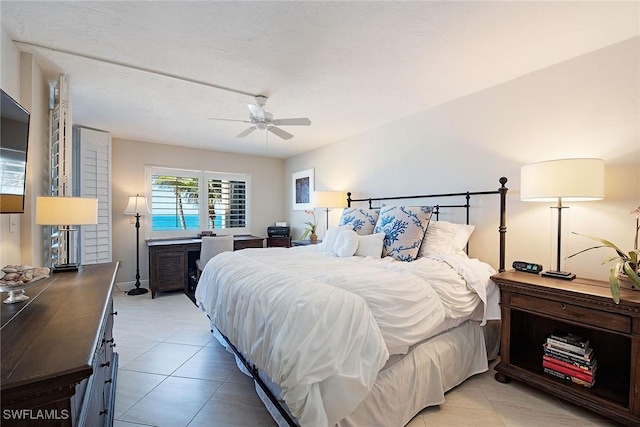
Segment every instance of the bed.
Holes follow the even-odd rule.
[[[206,264],[196,290],[196,303],[210,318],[214,337],[235,355],[240,369],[255,380],[257,393],[279,426],[403,426],[423,408],[444,402],[444,393],[470,377],[488,369],[488,361],[496,355],[499,343],[499,292],[489,277],[496,271],[486,263],[467,256],[467,243],[473,229],[469,224],[471,197],[499,195],[499,271],[504,271],[506,220],[506,178],[500,178],[500,189],[492,191],[360,199],[352,199],[350,192],[339,226],[330,228],[320,245],[289,248],[248,249],[220,254]],[[440,220],[442,208],[466,210],[464,225]],[[427,205],[417,204],[411,199],[461,198],[463,203]],[[368,203],[368,207],[356,207],[352,204]]]

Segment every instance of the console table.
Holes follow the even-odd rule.
[[[56,273],[27,289],[28,300],[12,304],[0,304],[2,324],[0,331],[1,351],[1,426],[109,426],[113,424],[118,356],[113,350],[115,343],[112,335],[113,309],[112,294],[118,262],[79,267],[77,272]]]
[[[572,281],[547,278],[525,272],[507,271],[491,277],[501,289],[502,332],[501,339],[501,360],[496,366],[496,381],[505,382],[514,379],[530,384],[539,389],[628,425],[640,426],[640,292],[622,289],[620,305],[612,301],[608,282],[578,278]],[[593,350],[598,364],[593,387],[588,388],[563,379],[559,379],[543,372],[543,344],[554,329],[575,333],[589,339],[589,345]]]
[[[201,238],[187,238],[185,239],[157,240],[148,240],[147,245],[149,249],[149,285],[153,299],[157,291],[166,291],[182,289],[185,293],[189,293],[189,283],[190,271],[195,271],[195,260],[199,258],[201,243]],[[264,238],[250,235],[234,235],[234,250],[239,250],[247,248],[264,248]]]

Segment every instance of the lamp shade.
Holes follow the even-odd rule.
[[[346,197],[346,193],[338,191],[315,191],[314,193],[315,207],[326,208],[335,208],[346,207],[347,198]]]
[[[137,195],[135,196],[130,196],[128,203],[123,213],[126,215],[137,215],[135,214],[143,215],[151,213],[149,209],[147,204],[146,197]]]
[[[54,226],[69,225],[89,225],[98,223],[98,198],[92,198],[71,197],[53,196],[40,196],[36,198],[36,217],[35,222],[39,225],[50,225]]]
[[[521,201],[556,201],[560,198],[564,201],[582,201],[599,200],[604,197],[604,160],[589,158],[578,158],[574,159],[565,159],[548,161],[531,164],[521,167]]]

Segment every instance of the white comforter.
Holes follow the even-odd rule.
[[[443,260],[427,259],[406,263],[360,257],[338,258],[321,253],[314,247],[251,249],[223,253],[213,258],[203,270],[196,292],[197,303],[210,317],[216,327],[232,344],[282,388],[282,398],[302,426],[331,426],[354,410],[368,393],[390,354],[405,353],[408,347],[437,333],[444,318],[471,317],[486,298],[486,291],[481,295]],[[425,280],[429,270],[434,270],[429,281]]]

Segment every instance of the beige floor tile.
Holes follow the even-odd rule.
[[[172,376],[205,379],[222,382],[226,380],[237,368],[231,355],[227,354],[222,347],[218,348],[205,346],[201,349],[192,357],[181,366],[172,374]]]
[[[158,426],[176,427],[185,426],[191,421],[220,386],[219,382],[185,378],[168,377],[160,384],[124,413],[120,418],[121,420]]]
[[[504,404],[493,404],[496,412],[506,427],[574,427],[617,426],[616,422],[610,421],[595,420],[570,416],[561,416],[545,411]]]
[[[123,364],[121,369],[165,375],[170,375],[200,350],[202,347],[167,343],[161,343],[124,365]]]
[[[122,370],[119,370],[116,385],[116,396],[114,417],[117,419],[163,381],[167,378],[167,376],[133,371]]]
[[[422,418],[426,427],[499,427],[504,425],[497,413],[492,410],[486,410],[474,408],[458,407],[450,407],[445,404],[438,407],[434,407],[425,409],[419,414]]]
[[[216,392],[191,422],[188,427],[238,427],[261,426],[273,425],[273,422],[268,412],[264,407],[259,399],[252,386],[252,381],[248,379],[247,384],[236,384],[224,383]]]

